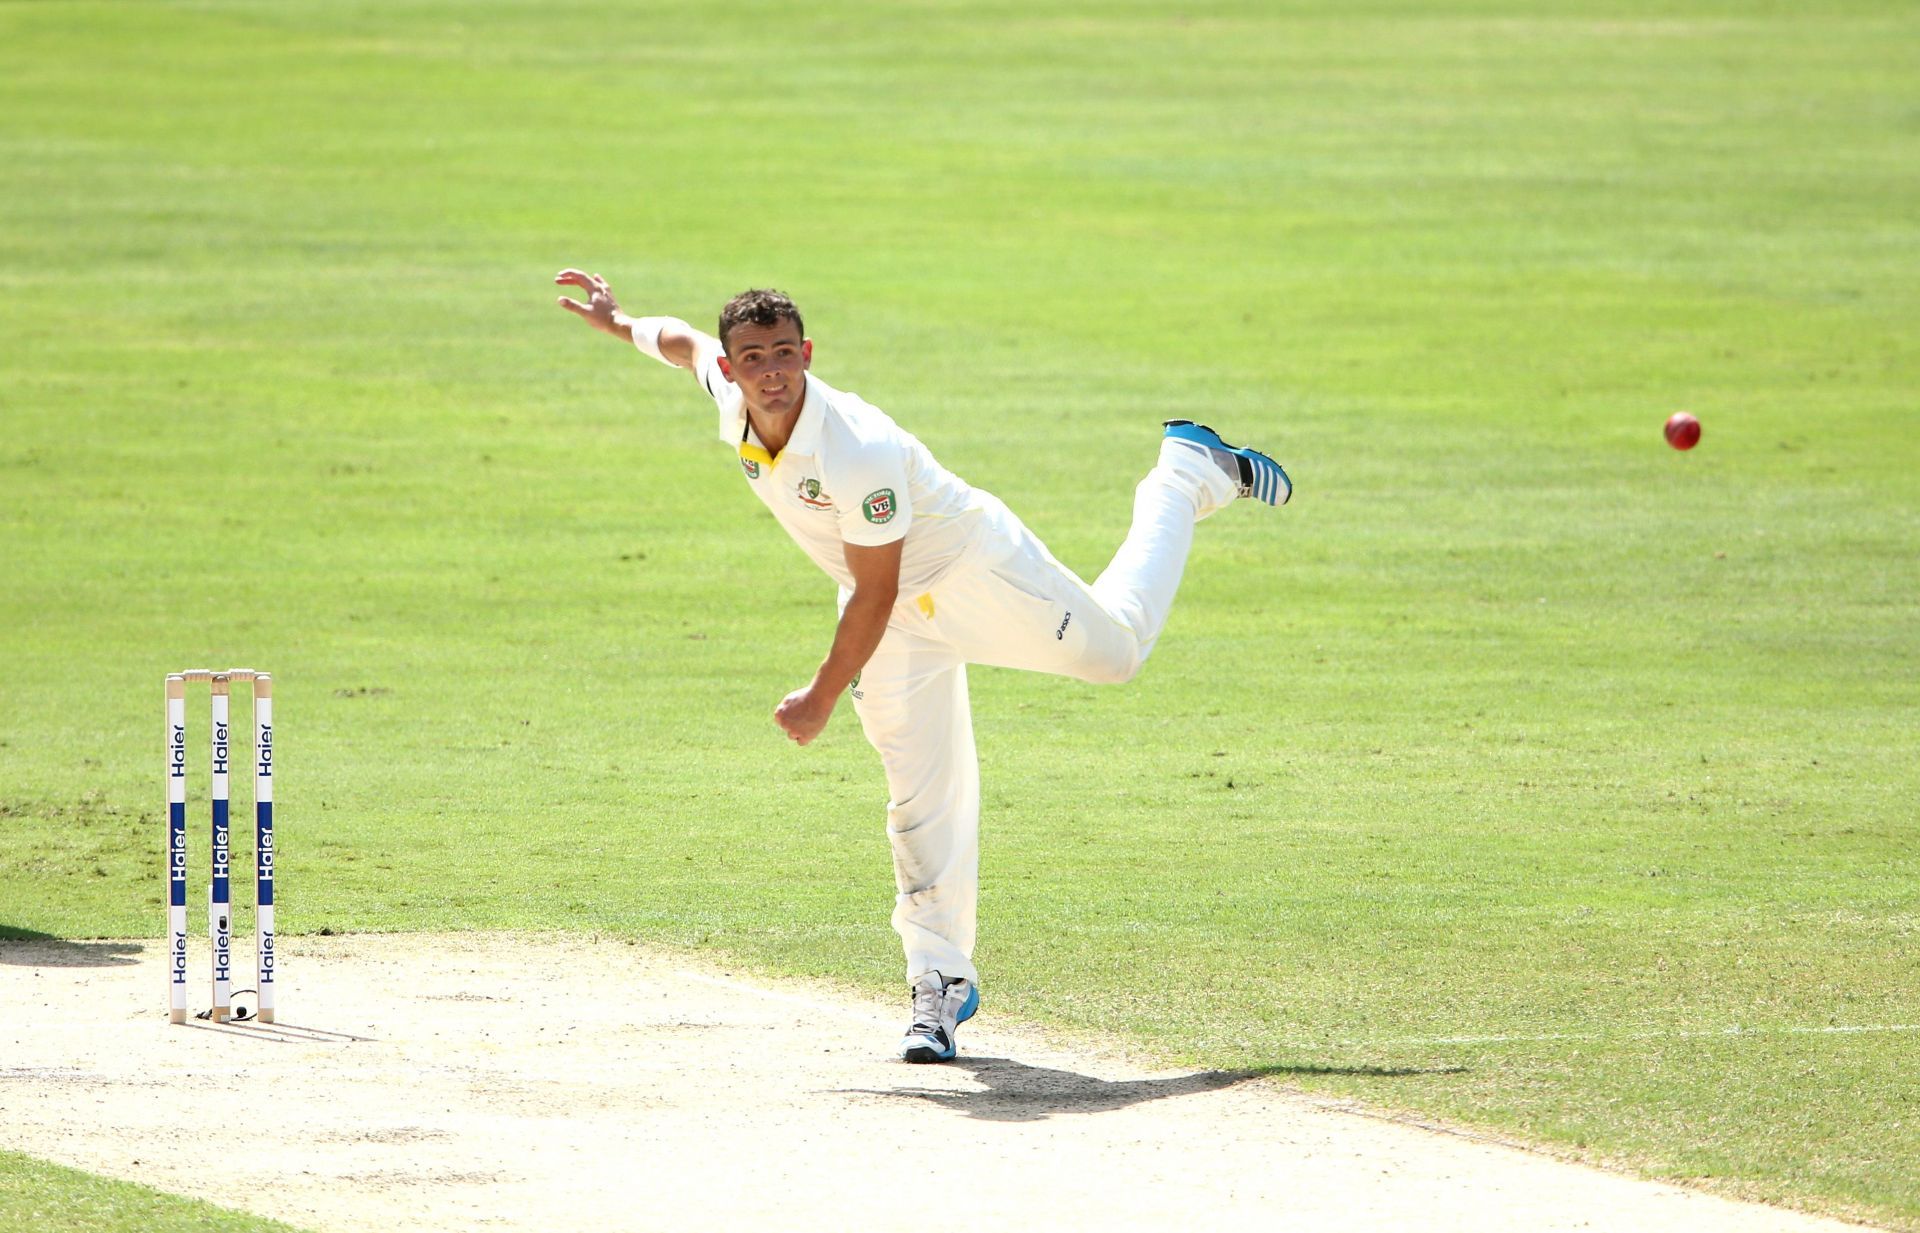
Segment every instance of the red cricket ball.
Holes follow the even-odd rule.
[[[1686,412],[1678,412],[1669,418],[1665,425],[1664,431],[1667,442],[1676,450],[1689,450],[1697,444],[1701,435],[1701,425],[1696,417]]]

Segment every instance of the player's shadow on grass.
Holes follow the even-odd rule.
[[[143,948],[140,943],[119,941],[71,941],[35,931],[0,924],[0,963],[14,966],[55,968],[121,966],[136,963]]]
[[[1268,1065],[1249,1069],[1204,1072],[1166,1078],[1110,1081],[1067,1071],[1038,1067],[999,1057],[963,1056],[945,1065],[969,1072],[984,1088],[965,1091],[904,1088],[870,1094],[926,1101],[977,1119],[1012,1122],[1040,1121],[1055,1115],[1108,1112],[1153,1100],[1218,1091],[1250,1080],[1269,1076],[1331,1074],[1391,1077],[1465,1072],[1466,1067],[1408,1068]]]

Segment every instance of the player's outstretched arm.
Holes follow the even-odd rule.
[[[698,373],[703,364],[722,350],[719,340],[673,317],[631,317],[622,312],[605,279],[570,267],[556,275],[555,284],[574,287],[589,293],[585,303],[563,296],[558,298],[559,306],[584,320],[595,329],[633,345],[662,362]]]

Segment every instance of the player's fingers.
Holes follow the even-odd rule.
[[[554,280],[556,284],[576,286],[589,289],[594,285],[591,276],[580,270],[572,268],[568,268],[556,276]]]
[[[580,316],[591,316],[591,310],[586,306],[574,300],[563,296],[558,298],[558,302],[561,307]]]

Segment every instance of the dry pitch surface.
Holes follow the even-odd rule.
[[[983,1017],[964,1031],[959,1064],[916,1068],[890,1058],[905,1010],[796,984],[753,983],[691,959],[621,943],[500,935],[307,938],[286,944],[282,1026],[167,1026],[160,947],[129,943],[1,943],[0,1147],[321,1230],[630,1229],[888,1229],[948,1222],[942,1211],[975,1228],[1406,1230],[1836,1231],[1852,1227],[1632,1179],[1463,1136],[1367,1116],[1243,1075],[1157,1071],[993,1020],[990,984]]]

